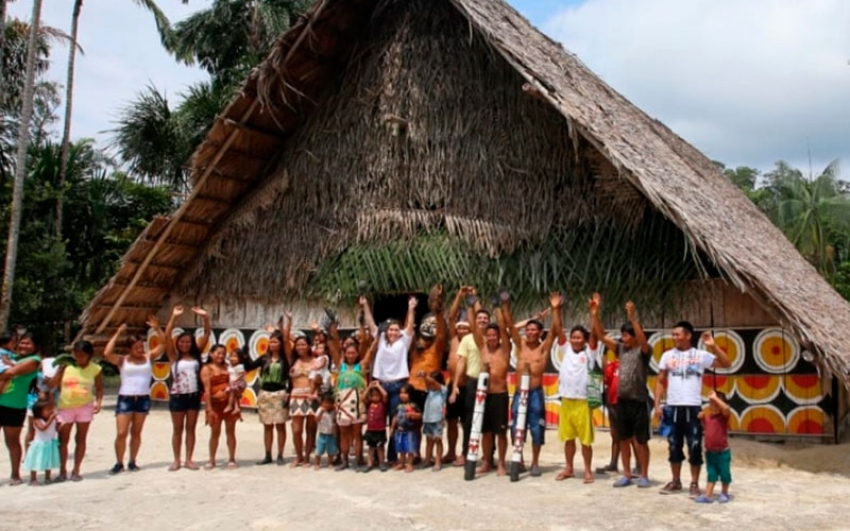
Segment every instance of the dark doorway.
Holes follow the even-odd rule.
[[[403,327],[407,312],[408,300],[411,294],[380,294],[375,296],[373,307],[375,321],[379,325],[387,319],[397,319]],[[418,303],[415,316],[416,320],[416,324],[420,323],[423,317],[430,312],[428,305],[428,295],[423,293],[415,293]]]

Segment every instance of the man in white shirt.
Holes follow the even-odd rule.
[[[729,367],[730,363],[724,351],[717,347],[710,332],[703,332],[702,339],[705,346],[710,352],[693,348],[692,343],[694,328],[688,321],[681,321],[674,326],[672,334],[675,348],[664,353],[659,364],[659,372],[654,396],[655,414],[657,418],[662,419],[661,401],[666,391],[667,401],[663,413],[671,427],[668,443],[672,480],[663,487],[661,494],[668,494],[681,491],[681,465],[684,460],[683,443],[687,439],[691,472],[690,496],[695,497],[700,495],[698,480],[702,463],[702,426],[698,416],[701,410],[702,377],[706,368]]]

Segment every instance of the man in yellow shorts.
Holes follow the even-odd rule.
[[[583,326],[572,327],[568,336],[562,333],[558,342],[561,358],[559,373],[559,393],[561,400],[559,423],[560,440],[564,441],[565,467],[556,477],[558,481],[574,477],[574,458],[576,451],[576,438],[582,446],[582,455],[584,466],[584,483],[589,484],[595,480],[591,466],[594,435],[587,391],[589,380],[589,373],[599,361],[596,341]]]

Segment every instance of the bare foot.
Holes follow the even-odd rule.
[[[503,476],[507,475],[507,471],[505,466],[503,464],[498,465],[497,476]]]
[[[405,473],[409,473],[414,471],[413,465],[412,464],[408,464],[405,468]]]
[[[588,471],[586,471],[584,475],[584,479],[583,483],[586,484],[590,484],[594,483],[595,480],[592,472]]]
[[[574,473],[573,469],[569,467],[565,467],[556,477],[555,480],[558,481],[562,481],[569,478],[573,478],[574,477]]]
[[[442,461],[447,463],[451,463],[457,459],[457,456],[453,453],[450,454],[448,453],[442,457]]]
[[[492,471],[492,468],[490,464],[485,462],[480,466],[476,469],[476,474],[483,474]]]
[[[179,462],[174,462],[169,466],[168,470],[173,472],[179,470],[181,467]]]
[[[304,463],[302,458],[295,458],[297,459],[290,464],[290,468],[296,468],[302,466]]]
[[[211,470],[217,467],[215,462],[210,462],[206,464],[204,466],[205,471],[206,470]]]
[[[393,468],[393,470],[399,471],[403,469],[404,467],[404,465],[400,463],[396,463],[392,468]]]
[[[199,467],[192,461],[185,461],[187,462],[183,465],[189,470],[199,470]]]
[[[320,469],[320,465],[317,463],[313,465],[313,469],[317,471]]]
[[[229,461],[227,465],[228,468],[231,469],[236,469],[238,466],[236,462],[234,461]]]
[[[463,456],[459,456],[453,463],[453,466],[457,467],[464,466],[465,464],[465,459]]]

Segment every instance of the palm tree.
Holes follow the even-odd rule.
[[[61,240],[62,236],[63,204],[63,197],[67,171],[70,143],[74,79],[74,70],[78,39],[78,24],[84,0],[74,0],[72,15],[71,38],[73,44],[70,48],[67,73],[64,124],[61,148],[59,180],[57,184],[58,188],[54,226],[57,237]],[[162,42],[165,46],[172,41],[171,25],[168,19],[153,0],[132,0],[138,5],[150,11],[154,18]],[[189,0],[183,0],[184,5]]]
[[[838,179],[839,163],[837,159],[827,166],[821,174],[815,178],[805,178],[800,171],[793,170],[783,163],[777,163],[777,171],[770,175],[776,199],[776,204],[771,213],[774,221],[803,255],[817,268],[820,273],[828,278],[835,272],[834,264],[835,244],[837,235],[850,229],[850,198],[842,192],[841,183]]]
[[[242,81],[249,70],[258,64],[267,54],[276,38],[290,27],[295,18],[306,10],[310,3],[306,0],[214,0],[212,7],[196,13],[174,25],[173,41],[166,44],[166,48],[180,60],[190,64],[196,63],[211,74],[217,83],[231,85]]]
[[[6,258],[2,288],[0,295],[0,333],[4,333],[7,329],[12,298],[12,290],[14,282],[17,257],[18,243],[21,221],[21,211],[23,204],[23,188],[26,171],[26,159],[29,140],[29,127],[33,109],[36,62],[36,52],[42,0],[34,0],[28,47],[26,67],[26,78],[24,90],[22,114],[17,141],[18,145],[9,230]]]

